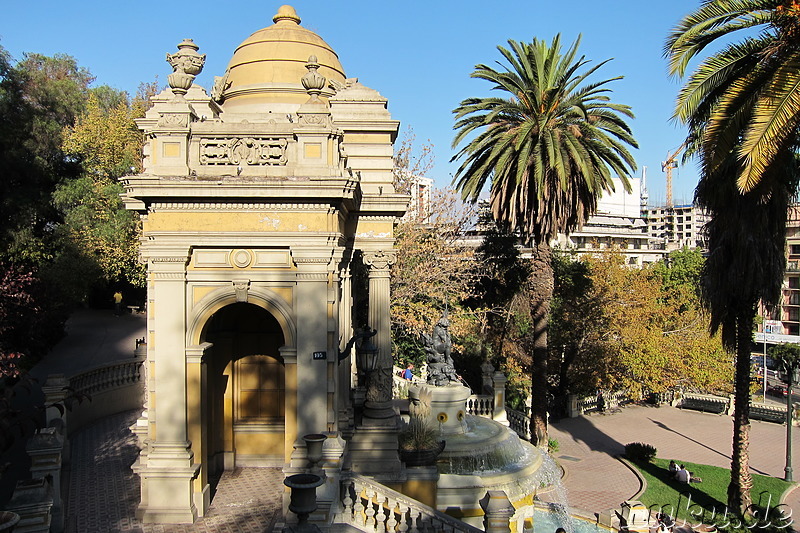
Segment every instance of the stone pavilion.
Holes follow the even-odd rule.
[[[337,55],[319,36],[303,27],[293,7],[281,6],[272,25],[250,35],[235,50],[225,73],[217,78],[210,93],[192,82],[206,61],[195,42],[185,39],[167,59],[173,69],[167,88],[151,99],[152,106],[137,123],[145,136],[143,172],[123,178],[125,207],[140,214],[142,222],[141,259],[147,263],[148,302],[147,389],[145,408],[135,427],[143,448],[133,468],[141,478],[140,519],[150,523],[191,523],[209,509],[212,479],[223,470],[241,466],[279,466],[287,475],[307,468],[304,434],[326,434],[322,466],[327,483],[317,491],[322,504],[335,498],[337,473],[343,465],[391,481],[401,476],[394,413],[390,408],[391,356],[389,313],[389,270],[394,260],[394,224],[405,212],[408,198],[393,187],[392,154],[399,123],[387,112],[387,99],[354,78],[347,78]],[[378,332],[369,340],[377,349],[373,384],[365,393],[356,368],[356,350],[344,350],[357,328],[367,325]],[[366,395],[362,418],[359,401]]]

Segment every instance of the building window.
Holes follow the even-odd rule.
[[[788,310],[788,320],[791,321],[796,322],[800,321],[800,309],[794,307],[790,307]]]
[[[796,289],[800,288],[800,277],[790,277],[789,280],[789,288]]]
[[[788,335],[800,335],[800,324],[788,324],[787,327]]]
[[[800,256],[800,244],[794,244],[790,245],[790,255],[793,256]]]

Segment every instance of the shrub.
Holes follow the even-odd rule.
[[[548,441],[548,449],[549,453],[557,453],[559,450],[560,446],[559,441],[553,438],[549,438]]]
[[[633,442],[635,443],[630,443],[625,446],[625,454],[628,459],[635,462],[651,462],[655,459],[657,452],[656,448],[651,445],[643,443]]]

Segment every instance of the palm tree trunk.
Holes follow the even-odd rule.
[[[742,314],[748,318],[738,318],[736,326],[737,343],[736,352],[734,409],[733,442],[731,466],[731,479],[728,489],[728,505],[731,510],[744,515],[751,503],[750,490],[752,486],[752,480],[749,468],[749,454],[748,450],[750,422],[749,420],[751,361],[751,345],[754,310],[752,314]]]
[[[546,447],[548,443],[547,426],[548,400],[548,351],[547,332],[551,303],[554,287],[554,272],[552,264],[552,251],[548,243],[536,244],[533,250],[532,267],[531,275],[528,281],[531,309],[532,325],[532,357],[531,374],[532,382],[531,401],[531,441],[535,446]]]

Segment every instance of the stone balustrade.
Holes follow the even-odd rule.
[[[530,419],[529,415],[524,413],[507,407],[506,410],[507,417],[510,429],[514,431],[518,436],[524,440],[529,441],[531,436],[530,431]]]
[[[85,371],[70,378],[69,383],[71,388],[78,394],[93,395],[112,389],[139,382],[142,376],[143,356],[127,361],[110,363]]]
[[[495,408],[493,395],[479,395],[471,394],[466,401],[466,412],[469,414],[489,418],[493,418]]]
[[[341,510],[335,514],[334,523],[345,524],[364,532],[452,532],[479,533],[481,530],[438,511],[370,479],[354,473],[342,473]]]

